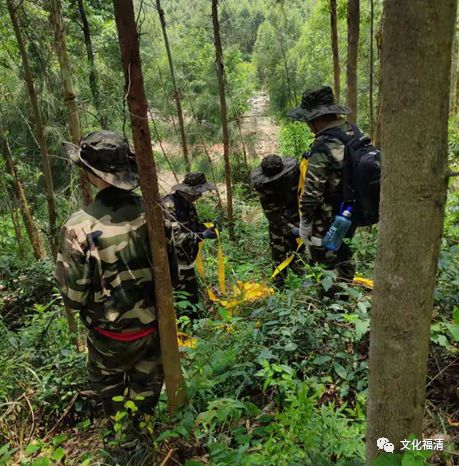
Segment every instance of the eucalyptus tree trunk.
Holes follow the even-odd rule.
[[[222,128],[225,169],[225,174],[227,194],[227,209],[229,233],[230,239],[234,240],[233,200],[232,197],[232,187],[231,170],[229,152],[229,138],[227,112],[227,108],[225,90],[225,74],[223,57],[223,53],[220,35],[220,30],[218,14],[218,0],[212,0],[212,13],[214,37],[214,41],[216,57],[215,61],[218,80],[220,101],[220,111]]]
[[[422,433],[427,365],[434,292],[442,234],[448,175],[447,152],[449,99],[451,64],[451,52],[456,14],[456,0],[445,0],[440,2],[385,0],[384,31],[382,53],[382,151],[384,155],[381,200],[381,216],[375,277],[370,341],[367,440],[367,466],[379,453],[375,440],[386,436],[398,451],[402,447],[401,440],[412,434],[421,439]]]
[[[24,224],[31,244],[34,256],[37,259],[42,259],[47,256],[46,251],[41,238],[35,226],[29,205],[21,182],[18,177],[8,140],[8,139],[3,126],[2,116],[0,113],[0,144],[2,155],[5,161],[8,172],[10,174],[12,181],[13,189],[18,205],[19,205]]]
[[[100,125],[102,129],[107,129],[107,118],[102,108],[98,78],[96,70],[93,47],[92,43],[89,23],[84,5],[84,0],[78,0],[78,8],[81,20],[87,57],[89,66],[89,83],[94,105],[96,109]]]
[[[171,77],[174,90],[174,97],[175,99],[181,139],[182,151],[187,170],[191,172],[191,167],[188,150],[181,101],[181,93],[177,86],[173,62],[168,38],[164,10],[162,9],[160,0],[156,0],[156,4],[159,16],[166,50],[167,54]]]
[[[370,59],[369,74],[370,72],[369,81],[369,108],[370,130],[370,134],[373,139],[374,133],[374,104],[373,99],[374,77],[374,0],[370,0]]]
[[[337,16],[337,4],[336,0],[330,0],[330,10],[331,32],[331,43],[333,56],[334,76],[334,92],[336,101],[339,102],[340,98],[340,72],[339,49],[338,39]]]
[[[357,120],[357,69],[358,47],[359,37],[360,7],[360,0],[348,0],[347,22],[348,28],[348,43],[347,66],[347,105],[354,111],[347,119],[355,124]]]
[[[458,48],[459,44],[457,34],[455,32],[454,37],[452,51],[452,65],[451,69],[450,102],[450,116],[454,117],[458,111],[458,84],[459,78],[458,67],[459,63],[458,54]]]
[[[57,217],[54,197],[53,180],[48,152],[42,119],[34,84],[28,57],[16,13],[17,8],[14,0],[6,0],[9,13],[22,61],[25,81],[26,81],[29,97],[34,115],[36,139],[39,145],[42,161],[43,173],[45,182],[46,196],[48,208],[49,228],[49,234],[52,253],[56,258],[57,250],[57,234],[56,221]]]
[[[161,348],[161,354],[169,403],[169,410],[173,414],[185,401],[184,382],[180,364],[180,359],[177,340],[177,329],[176,318],[173,303],[173,291],[171,282],[163,219],[161,198],[159,193],[155,162],[152,147],[147,115],[147,105],[139,49],[139,38],[137,30],[132,0],[113,0],[121,54],[121,60],[125,75],[127,104],[128,104],[137,163],[140,177],[140,186],[145,203],[146,219],[153,265],[153,275],[155,290],[156,306],[159,314],[158,319]]]
[[[54,30],[55,42],[55,46],[61,71],[64,90],[64,100],[69,112],[69,123],[71,139],[75,145],[79,145],[82,136],[79,116],[77,108],[76,98],[67,52],[65,34],[61,11],[61,0],[50,0],[50,10],[51,18]],[[85,171],[79,168],[80,182],[85,206],[89,204],[93,201],[92,195],[91,184]]]

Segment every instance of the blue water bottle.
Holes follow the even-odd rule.
[[[322,241],[322,246],[329,250],[333,251],[337,251],[340,247],[344,238],[352,223],[350,219],[352,207],[347,207],[340,215],[336,215],[334,221],[325,235]]]

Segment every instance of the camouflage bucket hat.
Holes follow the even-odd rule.
[[[216,186],[212,183],[208,183],[205,174],[202,172],[192,172],[186,174],[183,182],[173,186],[172,188],[172,192],[179,191],[189,194],[194,195],[202,194],[205,192],[216,189]]]
[[[298,165],[298,163],[296,159],[289,157],[283,158],[277,155],[271,154],[262,159],[261,164],[252,171],[251,178],[254,186],[259,186],[276,180],[288,173]]]
[[[320,116],[331,114],[351,114],[352,110],[348,107],[337,104],[336,105],[333,90],[328,86],[323,86],[318,88],[306,90],[302,95],[302,100],[301,105],[288,112],[287,116],[294,120],[308,122]]]
[[[139,178],[135,158],[135,154],[131,150],[127,141],[119,135],[109,131],[96,131],[89,134],[82,140],[79,146],[73,144],[68,142],[64,142],[64,150],[68,158],[77,165],[84,169],[89,171],[108,183],[123,190],[133,190],[139,186]]]

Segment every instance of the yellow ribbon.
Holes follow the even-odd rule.
[[[299,204],[304,191],[307,172],[308,163],[308,159],[303,157],[300,163],[299,169],[300,171],[298,186],[298,196]]]
[[[368,289],[372,290],[373,288],[374,283],[373,280],[362,277],[356,276],[353,279],[353,283],[359,285],[360,285]]]
[[[296,254],[291,254],[293,255],[288,256],[285,260],[278,265],[274,271],[271,277],[272,278],[276,277],[280,272],[290,265],[295,255]],[[296,248],[295,253],[297,253],[303,244],[303,242],[301,238],[296,238],[297,246],[297,250]]]
[[[223,295],[226,295],[226,285],[225,270],[224,257],[222,249],[220,233],[217,227],[214,232],[216,232],[218,245],[217,260],[217,267],[218,279],[220,291]],[[196,268],[199,275],[204,279],[205,273],[202,257],[202,250],[204,242],[200,240],[198,247],[198,253],[196,259]],[[214,227],[214,224],[210,222],[204,224],[205,228],[210,228]]]

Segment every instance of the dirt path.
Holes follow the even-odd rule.
[[[245,139],[252,142],[252,146],[250,146],[248,151],[250,155],[256,156],[260,159],[269,154],[278,153],[279,149],[279,127],[269,115],[269,95],[265,92],[259,92],[249,100],[250,109],[241,119],[242,132]]]

